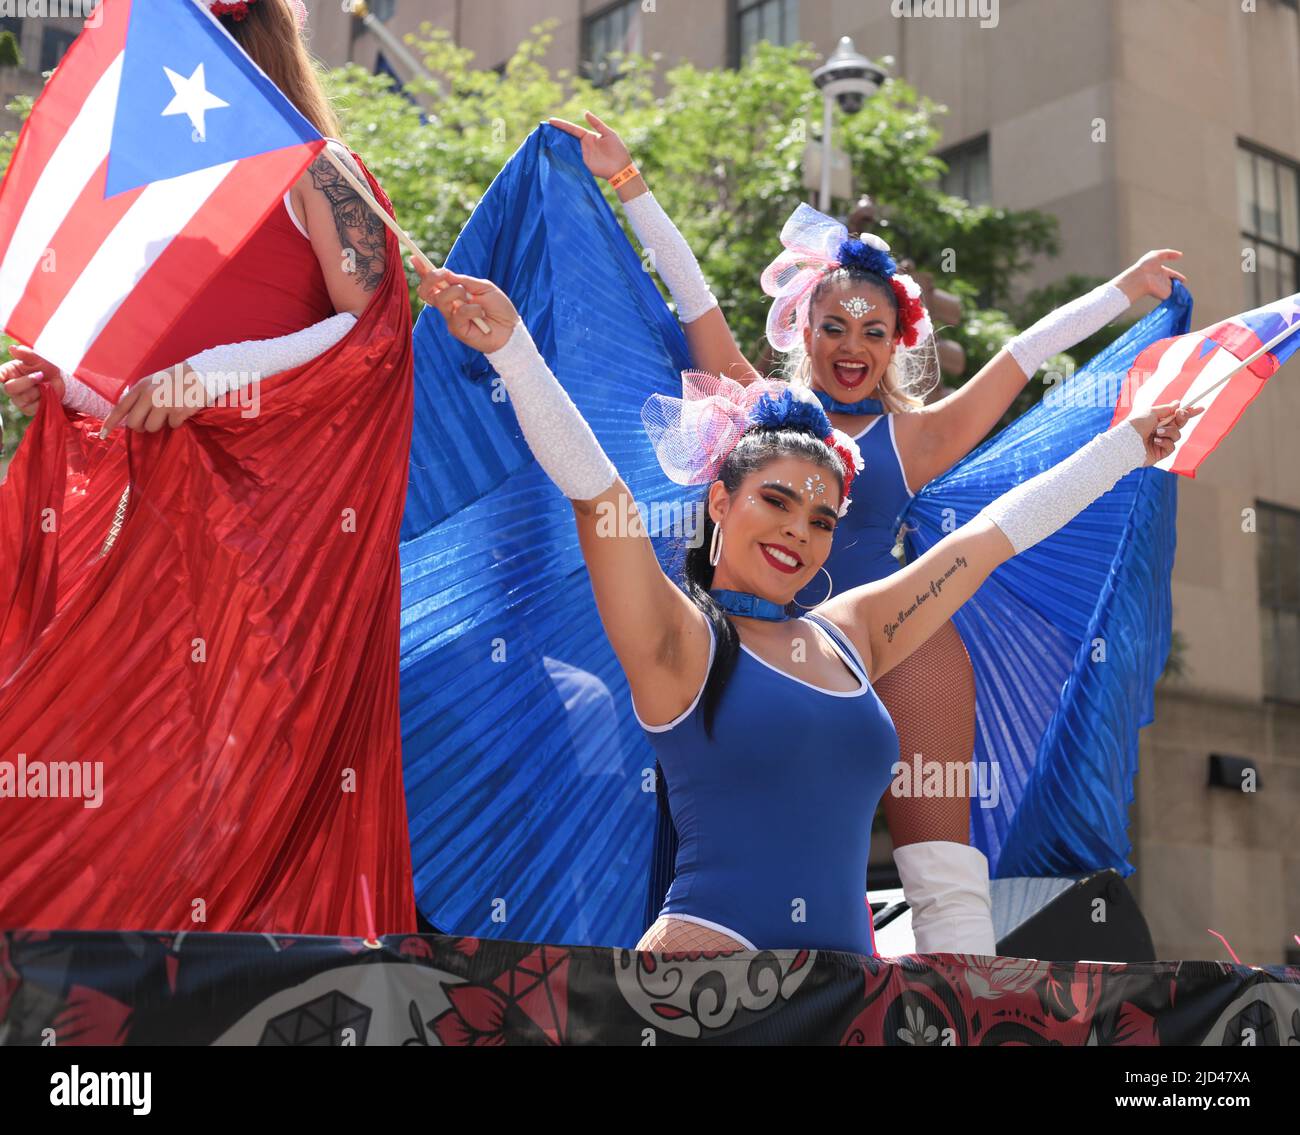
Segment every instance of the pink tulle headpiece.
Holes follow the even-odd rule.
[[[858,264],[886,277],[898,301],[898,332],[905,347],[913,347],[934,333],[921,296],[921,288],[908,274],[900,271],[889,253],[889,244],[873,233],[851,239],[845,226],[802,202],[786,221],[780,236],[784,249],[762,273],[761,284],[765,293],[774,298],[767,318],[767,337],[774,348],[784,352],[794,348],[808,322],[811,294],[826,274],[847,264]]]
[[[642,420],[664,473],[679,485],[705,485],[715,480],[722,464],[748,429],[758,424],[779,425],[787,422],[809,428],[839,457],[846,473],[840,515],[847,511],[853,480],[865,465],[856,441],[831,425],[812,392],[780,381],[760,380],[744,385],[727,378],[697,371],[683,371],[682,376],[682,397],[653,393],[642,406]]]

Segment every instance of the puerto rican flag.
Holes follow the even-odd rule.
[[[248,238],[320,149],[325,140],[196,0],[103,0],[34,104],[0,188],[0,327],[113,402],[141,374],[143,361],[215,272]]]
[[[1173,451],[1154,466],[1193,478],[1199,465],[1227,434],[1271,377],[1300,346],[1300,293],[1297,294],[1225,320],[1206,329],[1157,341],[1138,355],[1122,387],[1111,426],[1156,405],[1178,401],[1206,406],[1204,412],[1188,421]],[[1206,399],[1199,398],[1263,347],[1271,345],[1269,350],[1214,390]]]

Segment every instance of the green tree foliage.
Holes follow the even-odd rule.
[[[21,67],[22,58],[18,43],[12,31],[6,30],[0,33],[0,67]]]
[[[687,63],[663,70],[657,57],[624,57],[616,80],[603,88],[564,70],[551,71],[543,61],[552,40],[552,21],[534,27],[501,72],[476,69],[472,52],[453,43],[447,31],[425,26],[412,44],[434,78],[413,80],[403,88],[352,65],[323,73],[351,146],[364,157],[392,200],[400,225],[439,264],[493,178],[530,131],[552,114],[578,121],[588,108],[619,129],[656,195],[694,248],[742,346],[753,359],[760,357],[767,302],[758,285],[759,273],[779,250],[778,232],[792,209],[809,195],[801,183],[805,147],[821,133],[821,98],[808,77],[816,56],[810,47],[759,44],[742,68],[703,70]],[[1022,320],[1086,289],[1076,279],[1029,297],[1019,308],[1012,302],[1013,282],[1035,257],[1057,253],[1056,219],[1041,213],[972,205],[942,192],[938,180],[946,167],[934,154],[944,110],[900,79],[890,78],[857,115],[836,117],[835,139],[851,158],[856,193],[870,193],[882,210],[881,235],[964,301],[964,323],[954,334],[968,352],[967,377],[996,353]],[[0,137],[0,168],[7,166],[16,136]],[[10,444],[20,423],[2,396]],[[1041,384],[1031,384],[1013,414],[1042,394]],[[25,115],[31,100],[20,100],[10,108]],[[835,203],[843,213],[852,202]]]

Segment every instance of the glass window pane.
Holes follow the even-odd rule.
[[[1263,304],[1281,297],[1280,268],[1279,253],[1269,245],[1259,245],[1258,250],[1257,273],[1259,277],[1259,290]]]
[[[1264,693],[1266,697],[1280,697],[1277,679],[1276,613],[1272,610],[1267,609],[1260,612],[1261,637],[1261,652],[1262,656]]]
[[[1292,700],[1300,700],[1300,615],[1279,611],[1275,616],[1275,634],[1274,638],[1277,696]]]
[[[799,7],[798,0],[783,0],[785,11],[785,24],[782,41],[785,45],[792,44],[798,40]]]
[[[1285,606],[1300,608],[1300,519],[1289,513],[1279,513],[1277,520],[1277,539],[1275,549],[1275,561],[1278,578],[1277,602]]]
[[[1256,504],[1257,574],[1260,606],[1272,606],[1275,602],[1275,591],[1272,552],[1273,512],[1266,507]]]
[[[987,146],[974,150],[969,159],[968,199],[974,205],[988,204],[991,200],[990,170]]]
[[[1257,181],[1259,216],[1259,235],[1275,241],[1280,238],[1276,174],[1277,166],[1275,162],[1257,156]]]
[[[761,38],[771,43],[779,43],[780,31],[780,19],[779,0],[766,0],[761,7],[762,27]]]
[[[1297,177],[1295,168],[1282,165],[1279,169],[1279,182],[1281,229],[1281,241],[1284,246],[1293,250],[1300,250],[1300,227],[1297,220],[1297,211],[1300,206],[1300,191],[1297,187]]]
[[[1237,153],[1237,177],[1239,208],[1239,225],[1243,231],[1255,232],[1253,168],[1252,154],[1240,148]]]
[[[742,60],[747,56],[757,39],[757,13],[755,9],[750,9],[740,14],[740,50]]]

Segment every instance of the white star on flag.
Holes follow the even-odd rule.
[[[162,112],[163,116],[187,114],[200,142],[206,139],[205,121],[204,117],[206,110],[226,107],[230,105],[206,89],[204,74],[204,65],[201,61],[189,79],[164,66],[164,71],[174,89],[174,97]]]

